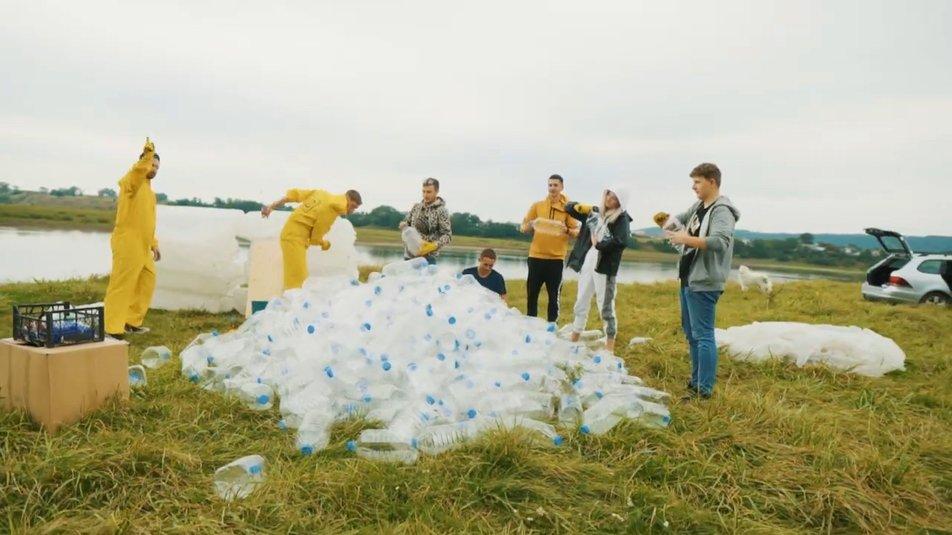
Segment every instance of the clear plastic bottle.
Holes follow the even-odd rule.
[[[431,426],[423,429],[416,440],[417,448],[422,452],[431,455],[435,455],[459,446],[474,437],[481,431],[481,427],[470,421],[465,421]]]
[[[171,359],[171,351],[166,346],[153,346],[145,349],[140,356],[140,361],[143,366],[152,369],[158,368],[168,363]]]
[[[553,236],[564,236],[567,232],[566,224],[561,221],[545,218],[538,218],[532,221],[532,227],[535,233]]]
[[[502,419],[502,423],[508,428],[513,429],[518,427],[532,432],[543,437],[552,445],[559,446],[563,444],[564,440],[562,436],[558,433],[552,425],[530,418],[516,417]]]
[[[128,370],[128,379],[130,387],[137,388],[147,386],[147,378],[145,368],[141,365],[131,365]]]
[[[360,434],[356,444],[356,452],[358,456],[378,461],[395,462],[410,464],[416,462],[419,453],[413,446],[413,442],[406,442],[395,435],[392,431],[385,429],[366,429]]]
[[[414,254],[419,252],[423,244],[423,238],[417,229],[412,226],[407,226],[402,230],[401,235],[403,241],[408,251]]]
[[[568,425],[578,425],[582,418],[583,410],[581,401],[578,395],[571,393],[562,395],[560,399],[558,414],[558,419],[560,423]]]
[[[270,409],[273,405],[274,392],[269,385],[255,382],[242,383],[238,390],[238,395],[250,409],[262,411]]]
[[[297,446],[300,452],[305,455],[310,455],[326,448],[330,440],[330,428],[334,420],[332,415],[327,411],[311,411],[306,414],[298,427]]]
[[[214,488],[218,496],[227,501],[244,498],[251,494],[265,479],[265,459],[259,455],[250,455],[238,459],[216,470],[213,479]]]
[[[610,430],[623,419],[637,420],[646,425],[660,427],[667,426],[670,421],[670,414],[667,407],[653,402],[644,400],[632,394],[621,394],[617,395],[607,395],[603,397],[584,412],[582,425],[580,431],[587,434],[602,434]]]

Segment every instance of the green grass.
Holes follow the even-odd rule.
[[[0,414],[0,531],[95,532],[320,532],[333,531],[440,533],[467,531],[506,532],[806,533],[899,532],[948,529],[952,522],[952,418],[951,405],[952,309],[882,305],[861,301],[856,283],[800,282],[788,284],[769,306],[763,295],[731,287],[718,306],[719,327],[772,319],[861,325],[894,339],[907,353],[907,370],[874,380],[815,366],[800,369],[783,361],[752,365],[722,357],[715,399],[707,402],[671,403],[672,425],[660,431],[626,423],[601,437],[584,437],[567,430],[567,444],[557,449],[536,446],[519,434],[494,435],[438,457],[423,457],[414,467],[378,464],[354,457],[343,446],[368,424],[352,420],[336,427],[328,450],[307,458],[295,453],[292,436],[276,429],[277,412],[261,414],[191,384],[178,374],[179,360],[150,374],[148,387],[133,394],[129,404],[110,406],[50,437],[19,412]],[[689,370],[679,323],[675,284],[622,285],[618,300],[621,354],[631,371],[653,386],[680,395]],[[152,311],[146,321],[153,332],[132,339],[131,360],[149,345],[166,344],[177,354],[196,333],[233,328],[243,320],[239,315]],[[103,298],[104,279],[0,285],[0,335],[9,334],[10,303],[67,299],[83,303]],[[268,483],[244,501],[228,504],[215,498],[210,480],[215,468],[251,452],[266,456]],[[510,281],[511,302],[524,309],[524,284]],[[652,336],[652,343],[629,350],[624,342],[633,336]],[[565,285],[561,310],[570,310],[576,286]]]
[[[0,204],[0,226],[12,226],[100,231],[111,231],[114,224],[115,216],[115,210],[81,208],[65,206],[56,206],[13,204]]]

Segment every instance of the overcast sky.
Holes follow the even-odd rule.
[[[531,202],[544,196],[547,176],[562,173],[571,199],[594,200],[605,185],[626,184],[633,192],[630,210],[637,227],[648,226],[655,210],[682,211],[692,200],[688,171],[703,160],[716,162],[725,174],[723,190],[743,212],[739,227],[761,231],[860,232],[864,226],[884,226],[909,234],[952,234],[952,37],[952,1],[551,2],[91,2],[0,1],[0,179],[25,188],[79,186],[88,192],[113,185],[137,156],[146,135],[153,137],[163,163],[153,188],[172,197],[239,197],[271,202],[291,186],[362,191],[367,209],[385,203],[405,210],[418,198],[422,178],[438,177],[450,211],[466,211],[497,220],[520,220]]]

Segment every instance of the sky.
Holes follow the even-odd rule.
[[[406,211],[419,197],[423,178],[437,177],[449,209],[499,221],[520,221],[531,203],[544,197],[548,175],[562,174],[569,198],[594,203],[606,187],[628,186],[634,227],[649,226],[655,211],[683,211],[693,200],[688,174],[696,164],[711,160],[723,170],[723,192],[741,209],[740,229],[771,232],[858,232],[871,225],[911,234],[952,234],[952,179],[952,1],[547,2],[395,2],[9,1],[0,1],[0,179],[26,189],[78,186],[88,192],[113,186],[136,159],[146,136],[152,136],[163,163],[153,188],[172,197],[236,197],[271,202],[289,188],[359,189],[368,209],[384,203]]]

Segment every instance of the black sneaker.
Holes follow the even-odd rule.
[[[147,333],[151,330],[146,327],[137,327],[127,324],[125,327],[125,334],[143,334]]]
[[[106,336],[117,340],[125,340],[125,334],[120,334],[106,333]]]
[[[693,387],[689,389],[689,393],[682,397],[681,400],[683,402],[688,402],[696,400],[707,400],[711,398],[712,394],[703,392]]]

